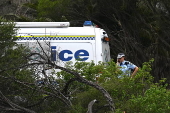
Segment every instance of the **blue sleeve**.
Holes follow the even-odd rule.
[[[137,66],[130,62],[129,61],[128,68],[133,69],[135,69],[136,66],[137,68]]]

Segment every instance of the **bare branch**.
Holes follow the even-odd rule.
[[[60,69],[69,73],[73,75],[77,78],[78,78],[77,81],[78,81],[85,84],[89,85],[95,88],[101,92],[103,94],[107,101],[109,105],[111,110],[114,111],[115,108],[114,105],[113,101],[110,95],[104,88],[93,82],[87,80],[82,77],[81,75],[74,71],[72,71],[66,68],[58,66],[58,65],[53,64],[54,68],[59,69]]]
[[[36,113],[36,112],[26,108],[20,106],[14,103],[4,96],[0,90],[0,99],[1,97],[4,101],[6,103],[12,108],[10,109],[8,107],[8,110],[10,110],[12,109],[16,111],[18,110],[19,112],[19,110],[24,112],[31,113]],[[7,110],[7,109],[6,108],[6,110]]]
[[[97,100],[95,99],[91,101],[88,105],[88,109],[87,113],[92,113],[92,108],[93,104],[97,102]]]

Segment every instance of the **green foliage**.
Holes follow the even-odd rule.
[[[1,71],[5,71],[14,69],[15,68],[20,66],[20,65],[25,63],[26,61],[27,60],[23,60],[24,54],[23,48],[17,48],[17,46],[15,42],[17,38],[16,36],[15,38],[17,29],[14,29],[14,24],[13,22],[9,22],[1,18],[0,19],[0,23],[3,23],[0,26],[0,36],[1,34],[0,41],[0,63],[1,61],[0,65]]]
[[[67,9],[67,2],[64,1],[66,0],[59,0],[55,1],[55,0],[54,1],[50,0],[38,0],[38,4],[37,8],[38,12],[38,16],[42,18],[43,17],[49,18],[53,20],[54,21],[66,21],[63,14],[65,14],[65,13]]]
[[[37,9],[38,1],[34,1],[36,2],[32,2],[24,4],[26,6],[35,10]]]
[[[28,83],[33,84],[35,79],[34,78],[32,75],[33,74],[33,70],[32,72],[25,66],[28,62],[27,58],[26,60],[25,58],[27,54],[24,50],[25,50],[25,48],[21,46],[19,46],[15,43],[16,39],[17,39],[16,34],[17,29],[14,29],[14,23],[12,22],[7,21],[1,18],[0,19],[0,24],[1,22],[0,29],[0,36],[1,34],[0,41],[0,85],[0,90],[3,94],[5,96],[11,100],[11,101],[16,103],[18,105],[27,105],[26,101],[30,99],[32,92],[32,90],[26,87]]]
[[[98,65],[94,65],[92,61],[92,63],[82,62],[77,62],[74,66],[74,70],[75,70],[80,73],[83,77],[91,81],[96,82],[107,90],[113,99],[115,106],[116,110],[114,111],[117,113],[122,113],[123,111],[135,113],[150,113],[154,112],[158,113],[163,112],[167,112],[169,109],[169,100],[170,92],[161,84],[164,84],[165,80],[165,79],[162,80],[158,83],[154,83],[153,81],[154,77],[150,75],[151,70],[151,64],[152,64],[154,60],[153,59],[148,62],[143,63],[143,65],[139,70],[137,74],[134,78],[130,78],[127,76],[123,76],[120,78],[117,77],[121,73],[114,63],[114,61],[108,62],[107,64],[103,63],[99,63]],[[103,106],[107,103],[101,92],[91,87],[82,87],[79,82],[76,86],[74,86],[76,84],[72,83],[72,85],[78,89],[74,92],[72,101],[73,105],[72,109],[68,112],[70,113],[77,112],[86,112],[89,102],[95,99],[99,101],[99,102],[94,104],[93,106],[93,110],[98,113],[109,112],[108,108]],[[70,76],[71,80],[71,76],[67,74],[61,73],[65,76]],[[95,79],[96,75],[100,75],[98,79]],[[73,66],[71,66],[72,68],[73,70]]]
[[[145,113],[168,113],[170,110],[170,94],[169,89],[168,91],[165,87],[161,86],[159,86],[153,85],[155,86],[151,86],[148,90],[147,89],[144,95],[140,95],[136,97],[132,97],[132,99],[129,99],[127,103],[128,105],[132,105],[131,106],[127,106],[126,110],[127,112],[129,111],[135,113],[140,113],[138,112]]]
[[[17,38],[13,36],[16,34],[16,28],[15,30],[13,29],[14,25],[12,22],[9,22],[0,17],[0,24],[1,22],[0,31],[0,37],[1,35],[0,40],[0,49],[1,47],[0,53],[0,57],[3,53],[4,55],[4,53],[7,48],[12,48],[10,47],[14,46],[15,43],[14,42],[16,39]]]

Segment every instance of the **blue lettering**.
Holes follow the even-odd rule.
[[[56,50],[57,46],[51,46],[51,59],[52,61],[56,61],[57,59],[57,55],[60,55],[59,56],[59,59],[63,61],[68,61],[72,60],[73,57],[73,55],[75,59],[80,61],[84,61],[88,59],[89,58],[89,54],[88,51],[84,50],[80,49],[82,50],[77,50],[74,54],[72,51],[68,50],[63,50],[60,52],[59,53],[59,54],[58,53]],[[69,56],[65,57],[66,53],[68,55]]]
[[[63,58],[65,57],[64,56],[65,53],[70,54],[74,54],[69,50],[64,50],[60,52],[59,55],[60,60],[64,61],[68,61],[72,59],[72,57]]]
[[[85,50],[80,50],[76,51],[74,56],[76,60],[84,61],[88,59],[89,53]],[[86,56],[88,57],[80,58],[80,57],[82,56]]]
[[[55,51],[56,47],[57,46],[51,46],[51,59],[52,61],[56,61],[56,49]]]

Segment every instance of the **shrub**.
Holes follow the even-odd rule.
[[[122,74],[119,70],[114,62],[115,61],[108,62],[107,64],[103,63],[100,62],[98,65],[94,65],[94,63],[77,62],[74,66],[74,70],[75,70],[88,80],[94,82],[96,82],[106,90],[107,90],[113,99],[114,105],[116,109],[115,108],[115,113],[120,113],[124,112],[131,113],[165,113],[169,111],[170,109],[170,94],[169,90],[166,89],[166,86],[160,85],[166,80],[161,80],[160,83],[154,83],[153,81],[154,77],[150,74],[151,68],[151,64],[154,60],[151,60],[148,62],[143,63],[143,65],[139,70],[137,74],[134,78],[129,78],[128,76],[122,75]],[[69,111],[70,113],[75,112],[86,112],[89,102],[95,99],[99,101],[93,105],[93,111],[98,113],[102,113],[104,112],[108,113],[111,112],[109,108],[105,106],[107,105],[107,103],[101,92],[100,92],[94,88],[84,85],[79,85],[82,83],[75,83],[71,85],[75,85],[78,90],[74,93],[72,102],[73,104],[72,108],[73,107],[74,108]],[[96,75],[98,75],[98,79],[95,79]],[[121,74],[122,78],[117,77]],[[72,77],[69,75],[65,78]]]

